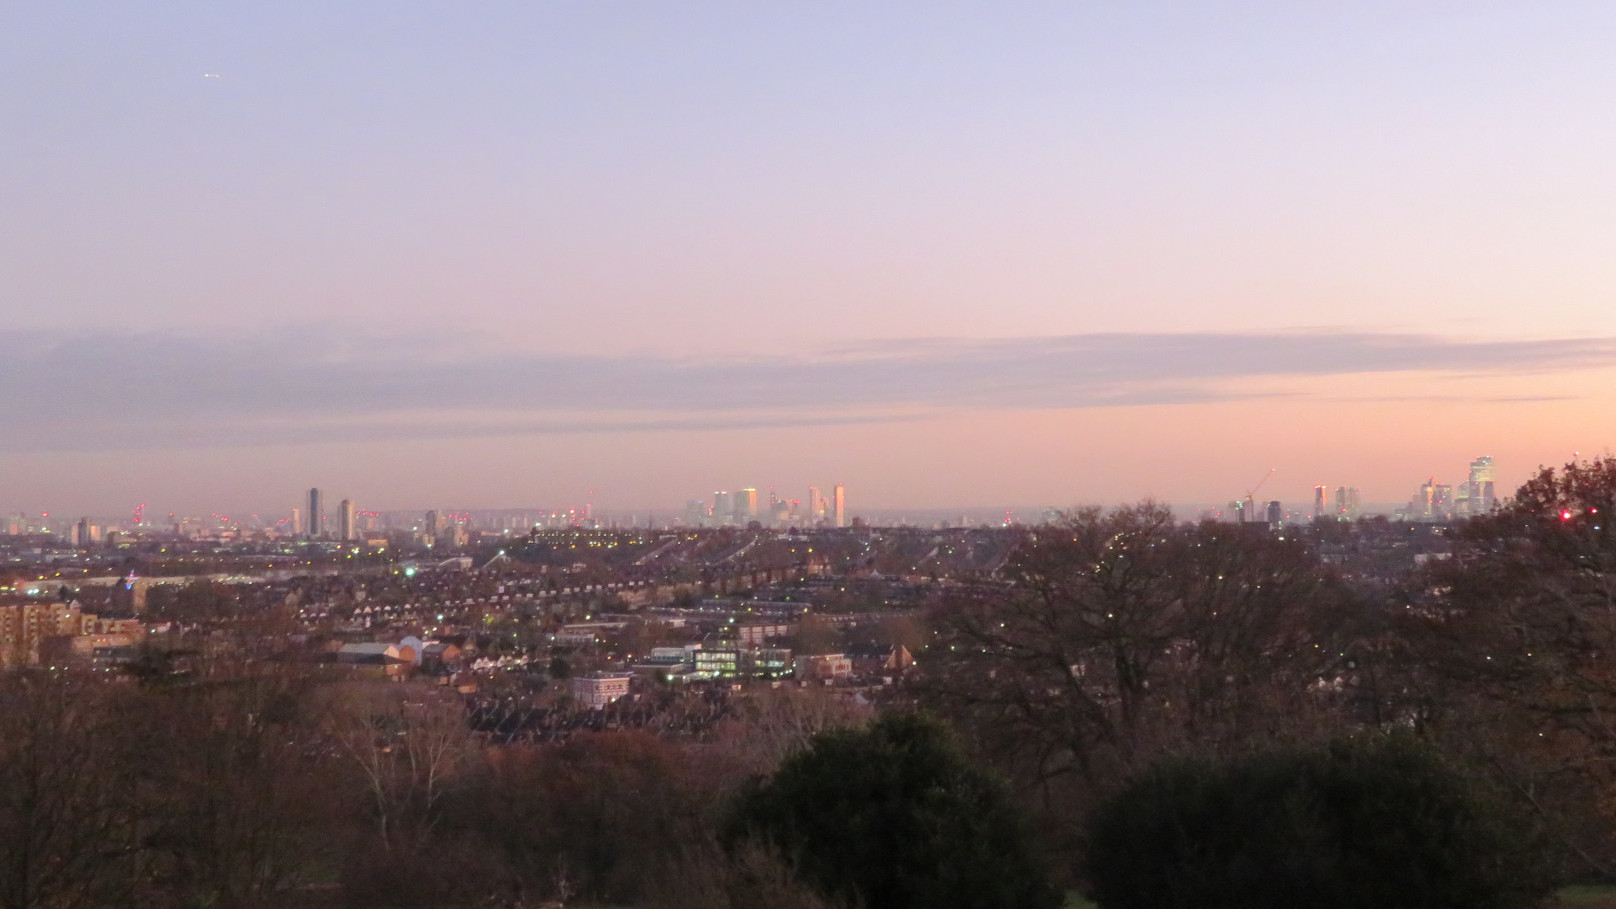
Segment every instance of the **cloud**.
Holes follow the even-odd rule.
[[[1469,376],[1524,375],[1616,365],[1616,338],[1468,342],[1426,335],[1349,332],[1100,334],[987,340],[903,339],[836,348],[811,356],[698,357],[558,354],[519,351],[479,336],[339,336],[304,327],[258,335],[157,333],[53,335],[39,332],[0,332],[0,420],[9,450],[210,445],[343,439],[391,439],[429,436],[724,429],[915,419],[955,409],[1075,408],[1203,403],[1288,394],[1240,388],[1241,380],[1414,372]]]

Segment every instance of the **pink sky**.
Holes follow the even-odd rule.
[[[670,508],[718,488],[847,484],[855,503],[887,507],[1231,499],[1275,466],[1264,494],[1303,504],[1315,483],[1360,486],[1369,501],[1405,499],[1426,475],[1457,483],[1472,456],[1492,453],[1509,488],[1538,466],[1610,449],[1616,408],[1616,122],[1608,116],[1616,9],[1602,3],[1258,4],[766,4],[491,4],[472,11],[426,4],[293,2],[252,10],[186,2],[149,9],[90,1],[0,9],[0,510],[123,512],[140,500],[174,512],[289,507],[310,484],[382,508],[574,504]]]

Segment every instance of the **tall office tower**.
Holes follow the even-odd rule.
[[[809,486],[808,493],[807,518],[810,523],[815,523],[823,519],[824,503],[819,488],[815,486]]]
[[[832,501],[833,515],[833,525],[838,528],[846,527],[845,498],[845,489],[843,484],[837,483],[834,488]]]
[[[1492,511],[1496,505],[1494,460],[1492,456],[1480,456],[1471,462],[1468,478],[1472,488],[1472,510],[1477,513],[1484,513]]]
[[[1323,517],[1327,513],[1326,504],[1326,488],[1322,485],[1316,485],[1314,491],[1314,501],[1313,514],[1315,518]]]
[[[309,512],[307,521],[308,537],[313,538],[318,538],[324,533],[321,491],[317,488],[310,488],[308,495],[308,506]]]
[[[75,545],[79,548],[88,548],[92,545],[93,539],[92,526],[88,517],[82,517],[75,527]]]
[[[738,491],[735,503],[735,515],[738,520],[745,521],[756,519],[759,513],[758,502],[758,491],[754,488],[744,488]]]
[[[354,503],[349,499],[343,499],[339,506],[339,519],[340,537],[345,542],[350,542],[357,539],[356,513]]]
[[[303,526],[302,513],[300,508],[295,507],[291,509],[290,518],[290,533],[294,536],[302,534],[304,530]]]
[[[442,528],[440,522],[439,515],[436,510],[430,510],[425,513],[424,527],[424,531],[427,536],[435,540],[439,534]]]
[[[1475,485],[1467,480],[1456,487],[1454,495],[1454,510],[1456,515],[1467,516],[1476,513],[1479,508],[1479,501],[1475,491]]]
[[[730,494],[726,491],[717,491],[713,492],[712,520],[715,525],[720,526],[730,523],[733,516],[733,509]]]
[[[1453,491],[1449,484],[1437,484],[1433,492],[1433,506],[1437,515],[1445,519],[1452,517]]]
[[[1277,500],[1271,500],[1267,506],[1267,522],[1271,528],[1276,528],[1281,524],[1283,517],[1283,510],[1281,502]]]
[[[1334,512],[1337,517],[1346,518],[1353,518],[1357,516],[1359,511],[1359,489],[1351,487],[1341,486],[1334,493]]]
[[[684,522],[686,526],[693,527],[703,526],[706,516],[704,503],[700,500],[688,500],[685,507]]]
[[[1342,518],[1357,518],[1362,511],[1362,489],[1355,487],[1335,487],[1335,513]]]
[[[1444,484],[1436,484],[1433,476],[1419,487],[1419,494],[1415,502],[1415,512],[1425,517],[1442,517],[1441,513],[1446,504],[1444,500],[1449,487]]]

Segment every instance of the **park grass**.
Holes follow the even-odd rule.
[[[1616,909],[1616,885],[1574,885],[1559,889],[1554,900],[1547,904],[1550,907],[1560,906],[1569,909]],[[1076,891],[1068,891],[1063,909],[1096,909],[1096,904]]]
[[[1616,909],[1616,886],[1606,885],[1574,885],[1558,890],[1556,903],[1561,906],[1570,907],[1577,909]]]

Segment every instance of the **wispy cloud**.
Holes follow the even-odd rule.
[[[1479,376],[1543,373],[1616,365],[1616,338],[1470,342],[1425,335],[1328,332],[1253,334],[1177,333],[1100,334],[991,340],[904,339],[833,349],[805,357],[695,357],[549,354],[516,351],[484,337],[331,337],[312,327],[266,334],[114,334],[61,336],[35,332],[0,332],[0,423],[8,450],[165,445],[261,444],[267,441],[620,431],[673,431],[911,419],[960,408],[1072,408],[1215,402],[1288,393],[1242,389],[1239,380],[1413,372]]]

